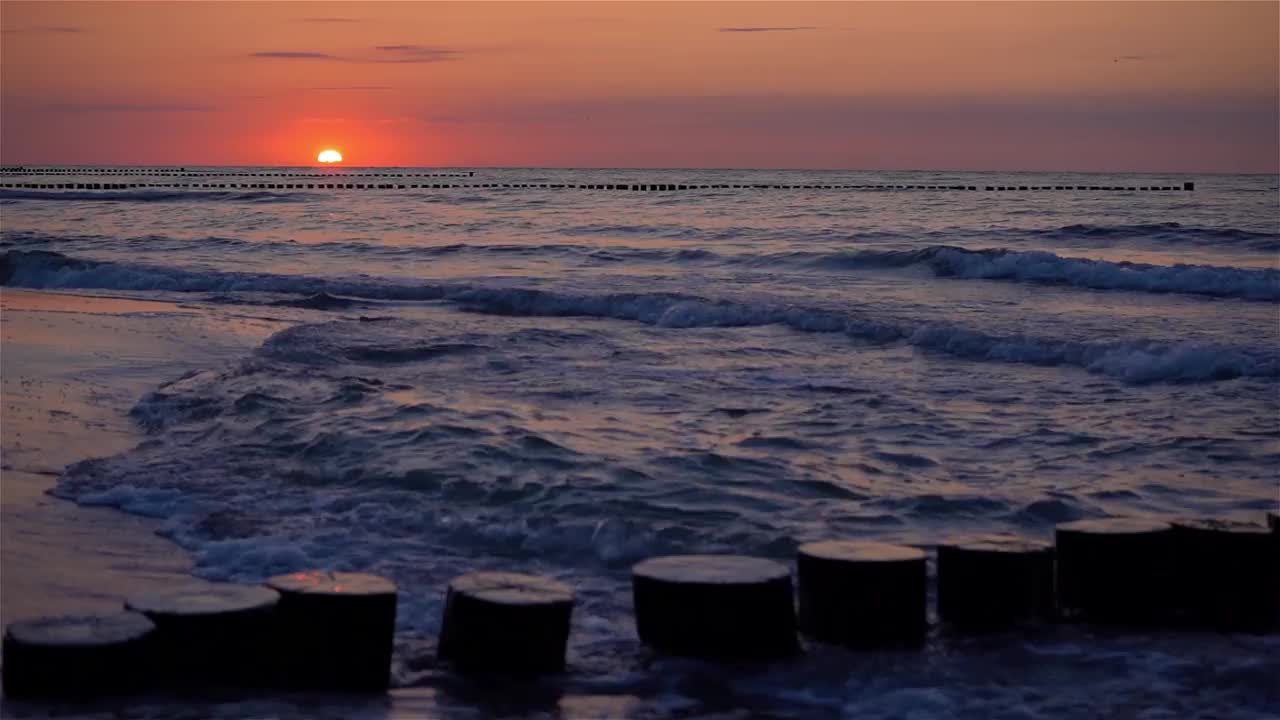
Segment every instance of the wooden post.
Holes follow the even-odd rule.
[[[770,560],[752,557],[725,555],[662,556],[641,562],[632,568],[633,598],[638,633],[641,640],[661,651],[683,656],[751,659],[766,659],[792,655],[797,649],[791,575],[786,567]]]
[[[801,630],[812,638],[857,648],[916,647],[922,644],[927,630],[926,556],[924,552],[915,548],[866,541],[825,541],[802,545],[797,552],[799,592],[799,618]]]

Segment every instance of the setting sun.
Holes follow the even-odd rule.
[[[334,163],[341,162],[343,159],[342,155],[337,151],[332,149],[326,149],[319,153],[317,157],[317,161],[323,163]]]

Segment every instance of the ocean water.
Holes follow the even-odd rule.
[[[165,518],[164,533],[192,553],[200,576],[243,581],[314,566],[385,573],[401,585],[396,676],[406,686],[440,679],[431,657],[447,580],[471,569],[509,569],[554,575],[579,591],[566,688],[578,696],[626,694],[628,715],[685,716],[749,706],[780,715],[882,717],[1266,717],[1280,710],[1280,646],[1274,638],[1050,628],[1033,635],[965,640],[937,632],[923,653],[858,655],[819,646],[782,668],[728,668],[652,657],[634,641],[627,568],[653,554],[739,552],[788,559],[797,543],[828,537],[870,538],[927,546],[950,534],[996,530],[1049,539],[1055,523],[1086,517],[1202,515],[1256,520],[1277,505],[1280,461],[1280,218],[1277,177],[691,171],[476,170],[472,183],[685,183],[1135,185],[1198,183],[1196,192],[1019,192],[716,190],[657,193],[557,189],[0,191],[0,278],[5,286],[174,301],[266,318],[301,318],[243,357],[157,380],[130,413],[147,437],[135,450],[69,466],[56,492],[75,501]]]

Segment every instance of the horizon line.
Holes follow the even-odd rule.
[[[655,167],[587,166],[449,165],[323,165],[309,164],[287,165],[267,164],[225,165],[194,163],[172,163],[156,165],[94,163],[90,164],[30,163],[6,163],[0,159],[0,170],[8,172],[16,169],[111,168],[170,169],[178,167],[219,168],[247,168],[360,170],[371,169],[490,170],[653,172],[814,172],[877,173],[980,173],[1112,175],[1120,174],[1155,175],[1280,176],[1280,170],[1243,172],[1192,170],[1071,170],[1067,169],[1045,170],[1021,169],[881,169],[769,167]]]

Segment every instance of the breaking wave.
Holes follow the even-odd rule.
[[[1280,271],[1272,269],[1255,269],[1185,264],[1169,266],[1059,256],[1049,252],[1022,252],[999,248],[976,250],[950,246],[933,246],[912,251],[862,251],[845,253],[793,254],[791,259],[824,268],[853,269],[887,267],[899,268],[924,266],[937,276],[970,279],[1007,280],[1044,284],[1066,285],[1097,290],[1117,290],[1158,293],[1179,293],[1241,299],[1273,301],[1280,300]]]
[[[1274,348],[1233,348],[1156,342],[1140,339],[1110,342],[1069,340],[1025,335],[999,336],[946,324],[900,325],[853,313],[792,305],[730,301],[679,293],[577,293],[528,288],[483,286],[471,283],[394,282],[377,279],[336,279],[256,273],[215,272],[77,259],[46,251],[9,251],[0,262],[0,283],[11,286],[39,288],[77,288],[214,293],[259,292],[305,296],[288,304],[317,309],[347,309],[362,301],[445,301],[471,312],[510,316],[585,317],[631,321],[664,328],[745,327],[779,325],[801,332],[840,333],[859,340],[881,343],[904,342],[921,350],[976,361],[1076,367],[1131,383],[1215,381],[1242,377],[1280,377],[1280,356]]]
[[[1280,269],[1187,264],[1163,265],[1060,256],[1046,251],[1018,251],[1006,248],[973,249],[951,245],[936,245],[910,250],[795,251],[780,253],[724,253],[706,249],[530,243],[388,246],[353,240],[306,244],[287,242],[258,242],[226,237],[187,239],[151,236],[122,239],[86,237],[59,238],[20,232],[4,233],[4,244],[14,247],[39,248],[66,242],[76,246],[107,241],[116,246],[156,252],[217,247],[243,252],[279,253],[318,252],[345,258],[422,259],[453,257],[551,257],[589,265],[632,263],[723,266],[773,270],[867,271],[923,268],[939,278],[1006,281],[1063,286],[1095,290],[1194,295],[1268,302],[1280,301]],[[46,256],[44,263],[51,269],[58,269],[56,261]],[[18,262],[33,263],[35,254]]]

